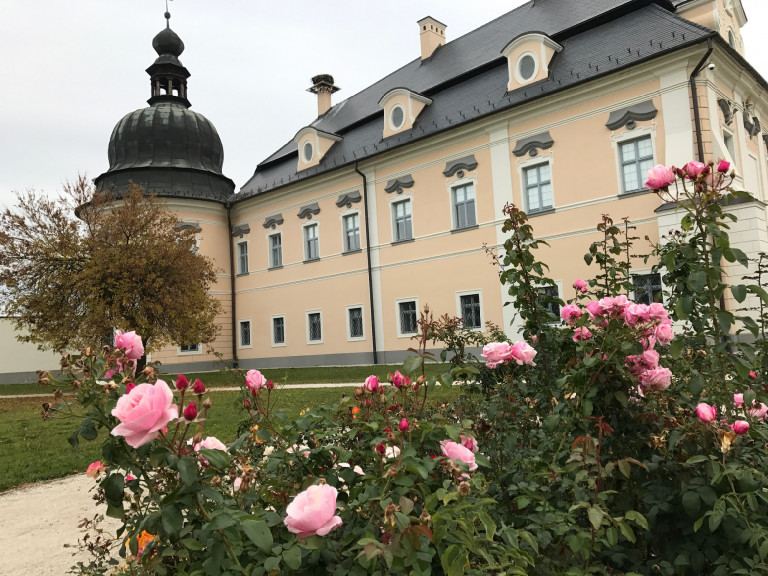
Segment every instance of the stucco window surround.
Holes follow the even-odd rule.
[[[252,348],[252,330],[253,324],[250,318],[238,319],[238,348],[242,349],[247,348]]]
[[[639,189],[625,191],[624,186],[624,174],[622,168],[621,144],[634,140],[639,140],[650,136],[652,153],[651,166],[661,163],[656,148],[656,126],[653,122],[651,126],[643,127],[636,127],[630,130],[626,129],[620,132],[616,131],[611,137],[611,144],[614,150],[616,177],[617,196],[620,198],[633,196],[638,194],[651,193],[651,191],[643,186],[645,180],[646,174],[641,174],[641,180]]]
[[[517,164],[518,174],[518,180],[521,192],[520,196],[524,211],[530,216],[535,216],[549,214],[555,211],[557,206],[555,199],[554,170],[555,164],[553,154],[551,153],[536,156],[525,160],[519,160]],[[531,210],[528,192],[529,184],[533,187],[533,181],[529,181],[529,176],[533,177],[533,172],[538,166],[549,166],[549,196],[551,196],[551,201],[549,206],[538,206]],[[538,189],[543,187],[537,182],[536,182]],[[540,171],[537,171],[536,177],[538,178]]]
[[[414,334],[418,332],[418,322],[420,309],[419,306],[419,300],[416,296],[409,298],[396,299],[394,308],[395,316],[395,321],[397,333],[397,338],[411,338]]]
[[[339,213],[340,219],[341,231],[342,235],[343,253],[355,253],[361,251],[361,228],[360,223],[361,221],[359,209],[349,209]]]
[[[384,110],[383,138],[385,138],[412,129],[416,120],[425,107],[432,103],[431,99],[406,88],[400,87],[391,90],[384,95],[377,104]]]
[[[304,258],[304,262],[313,262],[320,259],[319,246],[319,222],[316,220],[311,220],[302,225],[302,242]]]
[[[458,178],[447,185],[448,199],[448,203],[451,213],[451,231],[456,232],[478,228],[477,185],[477,177],[471,177]]]
[[[347,337],[347,341],[353,342],[356,341],[365,341],[365,307],[361,304],[357,304],[355,305],[348,305],[345,309],[345,320]]]
[[[316,310],[309,310],[305,312],[306,341],[307,345],[324,344],[324,331],[322,310],[318,309]]]
[[[181,356],[201,355],[203,354],[201,342],[196,344],[194,344],[183,346],[177,346],[177,354]]]
[[[271,230],[265,235],[268,254],[268,269],[279,269],[283,267],[283,243],[282,241],[284,236],[282,228]]]
[[[527,85],[547,78],[549,73],[549,65],[555,54],[564,48],[545,34],[538,32],[531,32],[519,36],[510,41],[500,52],[508,60],[508,80],[507,91],[510,92]]]
[[[250,244],[249,240],[240,240],[235,243],[236,254],[237,276],[249,275],[249,264]]]
[[[404,193],[389,199],[391,223],[392,244],[412,241],[415,238],[413,220],[413,195]]]
[[[270,316],[270,341],[272,347],[283,347],[287,346],[286,322],[284,313]]]
[[[301,171],[318,165],[324,156],[333,145],[343,139],[341,136],[327,132],[308,126],[300,130],[294,137],[294,141],[297,145],[298,149],[298,160],[297,171]]]
[[[455,298],[456,302],[456,316],[465,320],[464,328],[477,331],[482,331],[485,324],[482,293],[481,289],[476,290],[460,291],[456,292]]]

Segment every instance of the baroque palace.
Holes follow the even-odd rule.
[[[334,104],[334,77],[325,74],[314,77],[309,91],[317,96],[318,116],[297,127],[295,137],[261,162],[240,189],[222,173],[223,146],[212,123],[188,107],[187,70],[179,59],[185,45],[168,25],[152,41],[158,57],[147,70],[151,78],[150,106],[128,114],[115,127],[109,145],[109,169],[96,179],[97,189],[123,193],[131,179],[167,201],[184,226],[196,230],[200,252],[214,259],[220,272],[215,291],[223,303],[220,334],[214,343],[185,343],[153,353],[170,370],[205,370],[216,365],[209,348],[245,368],[399,362],[404,357],[423,307],[464,318],[465,327],[481,329],[491,320],[516,337],[513,310],[486,249],[498,250],[504,242],[502,208],[511,202],[528,212],[537,237],[550,243],[542,252],[562,299],[574,297],[573,280],[592,275],[583,259],[602,214],[630,218],[638,237],[655,241],[679,223],[680,214],[642,186],[652,165],[724,158],[738,170],[737,185],[753,193],[758,200],[737,206],[731,241],[749,254],[768,249],[765,196],[768,189],[767,135],[760,124],[768,119],[768,85],[745,59],[740,32],[747,20],[740,0],[534,0],[449,43],[446,25],[431,16],[417,22],[421,54],[361,92]],[[660,277],[639,259],[633,262],[634,299],[647,301],[664,293]]]

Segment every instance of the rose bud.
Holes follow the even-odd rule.
[[[208,409],[212,406],[212,402],[211,402],[210,398],[206,398],[203,403],[203,407],[207,410]]]
[[[202,382],[198,379],[196,379],[193,386],[193,392],[196,394],[201,395],[205,393],[206,389]]]
[[[249,399],[248,400],[247,398],[243,400],[243,407],[246,409],[250,409],[252,405]]]
[[[197,416],[197,411],[196,407],[195,402],[190,402],[184,410],[183,413],[185,419],[190,421],[194,420]]]
[[[126,384],[126,389],[125,394],[130,394],[130,393],[136,386],[137,385],[133,382],[129,381]]]
[[[179,374],[176,381],[176,389],[180,391],[183,390],[187,389],[189,385],[189,381],[188,380],[183,374]]]
[[[267,389],[269,390],[273,390],[274,388],[274,384],[272,380],[268,380],[266,384]]]
[[[399,430],[402,432],[406,432],[410,427],[410,425],[406,418],[402,418],[400,423],[399,424]]]
[[[386,452],[386,445],[382,442],[381,442],[376,445],[375,449],[379,454],[383,456]]]

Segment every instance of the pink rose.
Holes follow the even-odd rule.
[[[400,422],[398,427],[401,432],[407,432],[410,427],[410,425],[407,419],[406,418],[402,418]]]
[[[493,342],[484,346],[481,355],[486,361],[486,366],[492,369],[510,359],[511,353],[511,346],[505,342]]]
[[[242,478],[238,477],[234,480],[233,485],[233,491],[236,492],[240,491],[240,490],[242,483]]]
[[[627,364],[633,374],[639,377],[643,372],[657,368],[659,360],[659,354],[654,350],[647,350],[640,355],[633,355],[627,356]]]
[[[761,402],[758,408],[751,408],[746,411],[755,418],[764,421],[768,415],[768,406]]]
[[[478,444],[476,438],[470,437],[464,435],[460,435],[460,444],[474,453],[478,452]]]
[[[619,295],[614,298],[613,305],[613,311],[617,313],[623,313],[628,306],[632,304],[625,295]]]
[[[395,371],[395,373],[390,375],[392,383],[395,387],[399,389],[403,387],[408,387],[410,384],[410,379],[398,371]]]
[[[582,293],[586,293],[587,291],[587,284],[584,280],[578,279],[574,282],[573,286],[576,290],[581,292]]]
[[[249,370],[246,374],[246,380],[245,378],[246,385],[249,389],[254,394],[258,393],[266,384],[266,379],[259,370]]]
[[[462,462],[467,465],[470,472],[476,470],[478,466],[475,460],[475,456],[473,451],[453,441],[447,440],[443,440],[441,443],[442,454],[451,460]]]
[[[613,310],[614,304],[614,298],[610,297],[604,297],[598,301],[599,306],[603,313],[609,313]]]
[[[331,531],[342,525],[342,519],[335,515],[336,507],[337,489],[325,484],[311,486],[306,490],[298,494],[287,507],[287,515],[284,522],[289,531],[301,538],[305,538],[314,535],[325,536]]]
[[[648,307],[648,315],[650,319],[655,321],[664,320],[668,319],[668,312],[661,303],[653,302]]]
[[[380,383],[378,379],[375,375],[370,375],[365,381],[364,388],[366,392],[374,393],[378,391],[380,387]]]
[[[687,178],[694,179],[702,173],[706,173],[705,171],[707,167],[706,165],[700,162],[696,161],[691,161],[684,166],[683,169]]]
[[[191,438],[188,442],[189,445],[193,445],[194,452],[199,452],[201,449],[218,450],[226,452],[228,447],[224,444],[214,436],[210,436],[195,444]]]
[[[133,360],[139,360],[144,354],[144,349],[141,338],[133,331],[124,333],[118,329],[115,335],[114,346],[124,350],[126,358]]]
[[[586,307],[588,311],[593,318],[600,317],[604,315],[604,311],[602,307],[598,301],[592,301],[587,304]]]
[[[661,391],[665,390],[670,386],[672,373],[668,368],[661,367],[657,367],[641,373],[640,378],[642,386],[646,392],[651,391]]]
[[[744,402],[742,393],[736,393],[738,394],[734,394],[734,404],[737,408],[738,407],[742,406]]]
[[[717,171],[723,174],[727,173],[730,167],[730,163],[726,161],[722,160],[718,163]]]
[[[562,307],[561,310],[561,317],[566,323],[571,324],[578,320],[582,316],[582,311],[579,307],[575,305],[570,304]]]
[[[583,341],[588,340],[592,338],[592,333],[585,327],[579,327],[575,329],[574,334],[572,338],[574,342]]]
[[[639,323],[647,322],[649,319],[649,313],[648,306],[644,304],[637,304],[633,303],[624,308],[624,317],[625,321],[630,327],[634,327]]]
[[[128,444],[134,448],[138,448],[156,438],[159,431],[171,421],[179,417],[178,409],[173,403],[173,393],[164,380],[157,380],[154,385],[146,384],[141,384],[137,386],[128,394],[121,396],[111,414],[122,421],[110,431],[113,436],[123,436]]]
[[[675,181],[675,176],[672,170],[662,165],[658,165],[649,169],[647,175],[647,179],[645,186],[650,189],[655,190],[667,187]]]
[[[106,467],[102,465],[101,461],[95,461],[88,466],[86,472],[86,476],[95,479],[99,476],[100,473],[106,471]]]
[[[136,480],[136,478],[129,474],[127,474],[125,478],[126,483],[127,482],[130,482]]]
[[[729,428],[734,431],[738,435],[743,435],[747,433],[750,427],[748,422],[743,420],[736,420],[733,425],[729,425]]]
[[[511,359],[514,359],[518,365],[528,365],[533,366],[537,365],[533,362],[533,358],[537,355],[537,351],[524,341],[517,342],[511,347],[510,352]]]
[[[717,411],[716,407],[709,405],[705,403],[701,403],[697,405],[696,410],[697,415],[701,421],[705,423],[709,423],[713,422],[716,418]]]
[[[662,345],[667,345],[671,342],[674,337],[674,333],[671,324],[659,324],[654,330],[654,336],[657,342]]]
[[[754,378],[752,379],[757,379],[757,376],[755,372],[754,371],[750,371],[749,373],[749,377]]]

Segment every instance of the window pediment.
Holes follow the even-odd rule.
[[[414,185],[414,181],[411,175],[412,174],[408,174],[388,181],[385,187],[385,192],[389,193],[396,192],[399,194],[401,194],[405,188],[412,188]]]
[[[658,112],[654,105],[652,100],[648,100],[643,102],[611,112],[605,126],[611,130],[615,130],[625,126],[630,127],[630,123],[634,123],[638,121],[645,121],[654,119]]]

